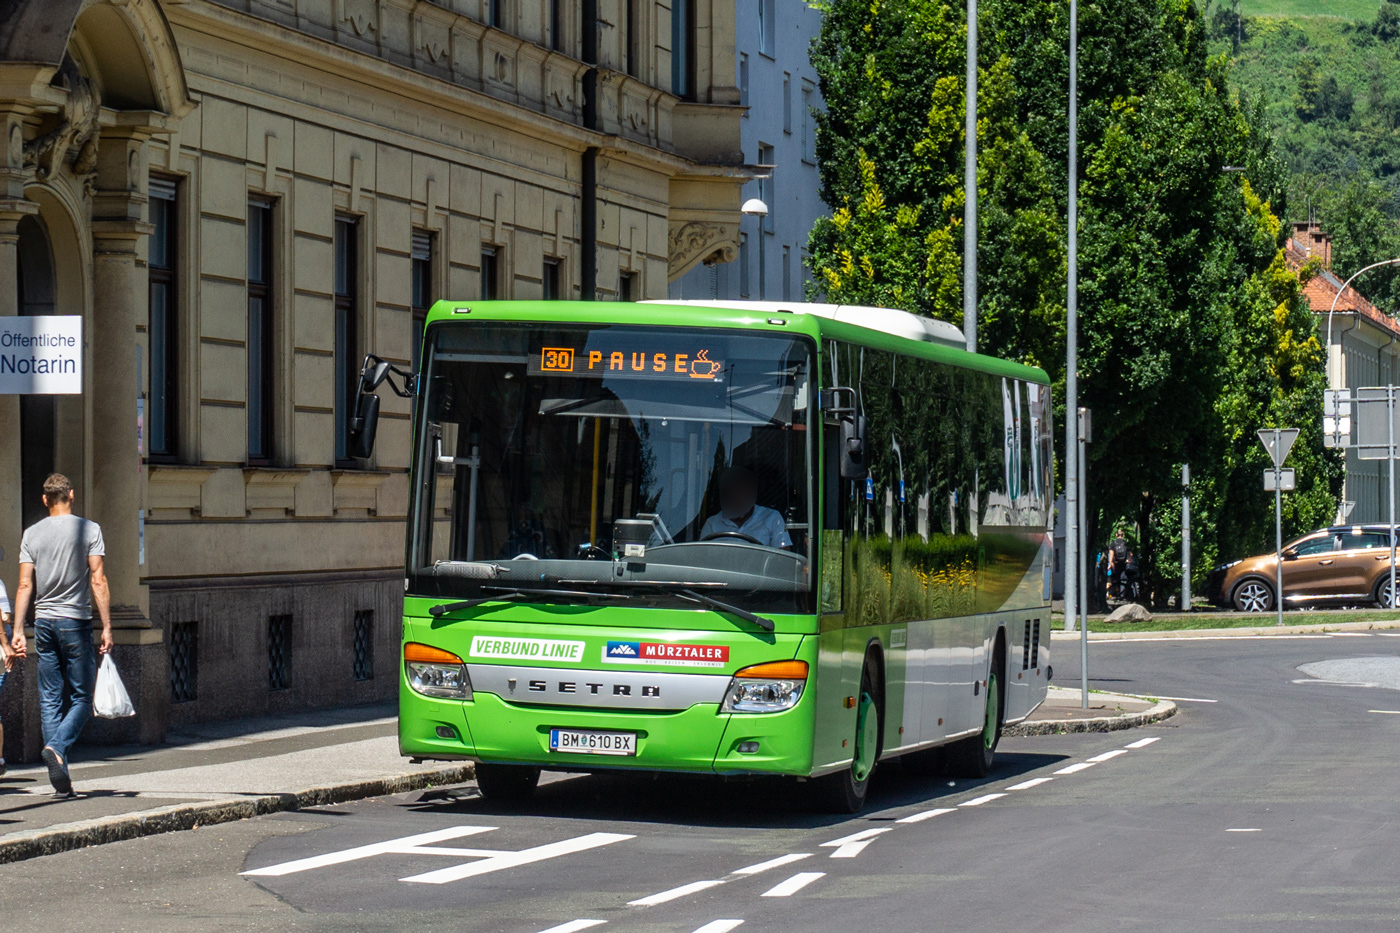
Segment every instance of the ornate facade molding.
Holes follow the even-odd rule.
[[[673,281],[701,262],[707,265],[734,261],[737,257],[739,244],[737,225],[699,221],[674,221],[670,224],[668,244],[668,278]]]
[[[23,165],[34,168],[38,179],[45,180],[54,177],[65,162],[71,163],[75,177],[86,179],[96,169],[99,133],[98,120],[101,99],[93,82],[81,74],[72,56],[66,56],[53,82],[68,91],[67,99],[57,116],[57,125],[24,144]]]

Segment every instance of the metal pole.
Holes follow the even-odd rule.
[[[1190,475],[1189,464],[1182,464],[1182,568],[1181,611],[1189,613],[1191,606],[1191,581],[1190,569],[1191,559],[1190,536],[1190,506],[1189,491]]]
[[[1065,421],[1066,505],[1065,570],[1065,631],[1072,631],[1078,611],[1078,459],[1075,455],[1077,440],[1076,414],[1078,409],[1077,374],[1077,67],[1077,0],[1070,0],[1070,20],[1068,206],[1067,339]]]
[[[1077,548],[1081,558],[1079,565],[1081,610],[1080,615],[1081,679],[1081,707],[1088,710],[1088,618],[1089,596],[1088,576],[1089,556],[1086,538],[1087,524],[1085,516],[1087,495],[1087,466],[1085,432],[1085,409],[1079,408],[1077,420],[1078,428],[1079,492],[1078,513],[1079,535]]]
[[[967,0],[965,138],[965,180],[964,253],[964,331],[968,352],[976,352],[977,348],[977,89],[978,82],[977,69],[977,0]]]
[[[1283,626],[1283,600],[1281,542],[1281,495],[1282,473],[1281,466],[1276,463],[1274,467],[1276,504],[1276,597],[1277,625]],[[1280,443],[1280,429],[1274,428],[1274,449],[1278,451]]]
[[[1388,475],[1389,495],[1389,519],[1391,543],[1389,582],[1391,608],[1394,608],[1396,588],[1396,570],[1395,566],[1396,556],[1395,528],[1396,524],[1396,498],[1395,467],[1396,451],[1394,426],[1395,412],[1395,400],[1396,387],[1390,384],[1387,388],[1388,428],[1388,455],[1389,471]]]

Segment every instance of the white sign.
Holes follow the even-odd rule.
[[[1269,454],[1275,466],[1281,466],[1299,435],[1299,429],[1279,429],[1260,429],[1257,433],[1266,450]]]
[[[1280,470],[1278,479],[1279,485],[1278,491],[1296,491],[1296,475],[1293,468],[1285,468]],[[1275,471],[1267,468],[1264,472],[1264,491],[1275,491]]]
[[[0,316],[0,394],[33,394],[37,395],[82,394],[82,316],[22,316]]]
[[[474,657],[507,660],[557,661],[576,663],[581,662],[585,646],[584,642],[508,637],[475,636],[471,644],[470,654]]]

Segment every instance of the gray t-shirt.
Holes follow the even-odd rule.
[[[34,564],[36,596],[36,619],[92,619],[89,557],[105,555],[105,546],[100,526],[94,522],[72,515],[58,515],[43,519],[26,530],[22,536],[18,562]]]

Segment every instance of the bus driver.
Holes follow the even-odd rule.
[[[701,530],[701,540],[738,536],[749,537],[761,545],[772,548],[790,549],[792,545],[784,520],[778,511],[757,504],[758,482],[754,472],[739,466],[731,466],[721,474],[719,482],[720,512],[708,518]]]

